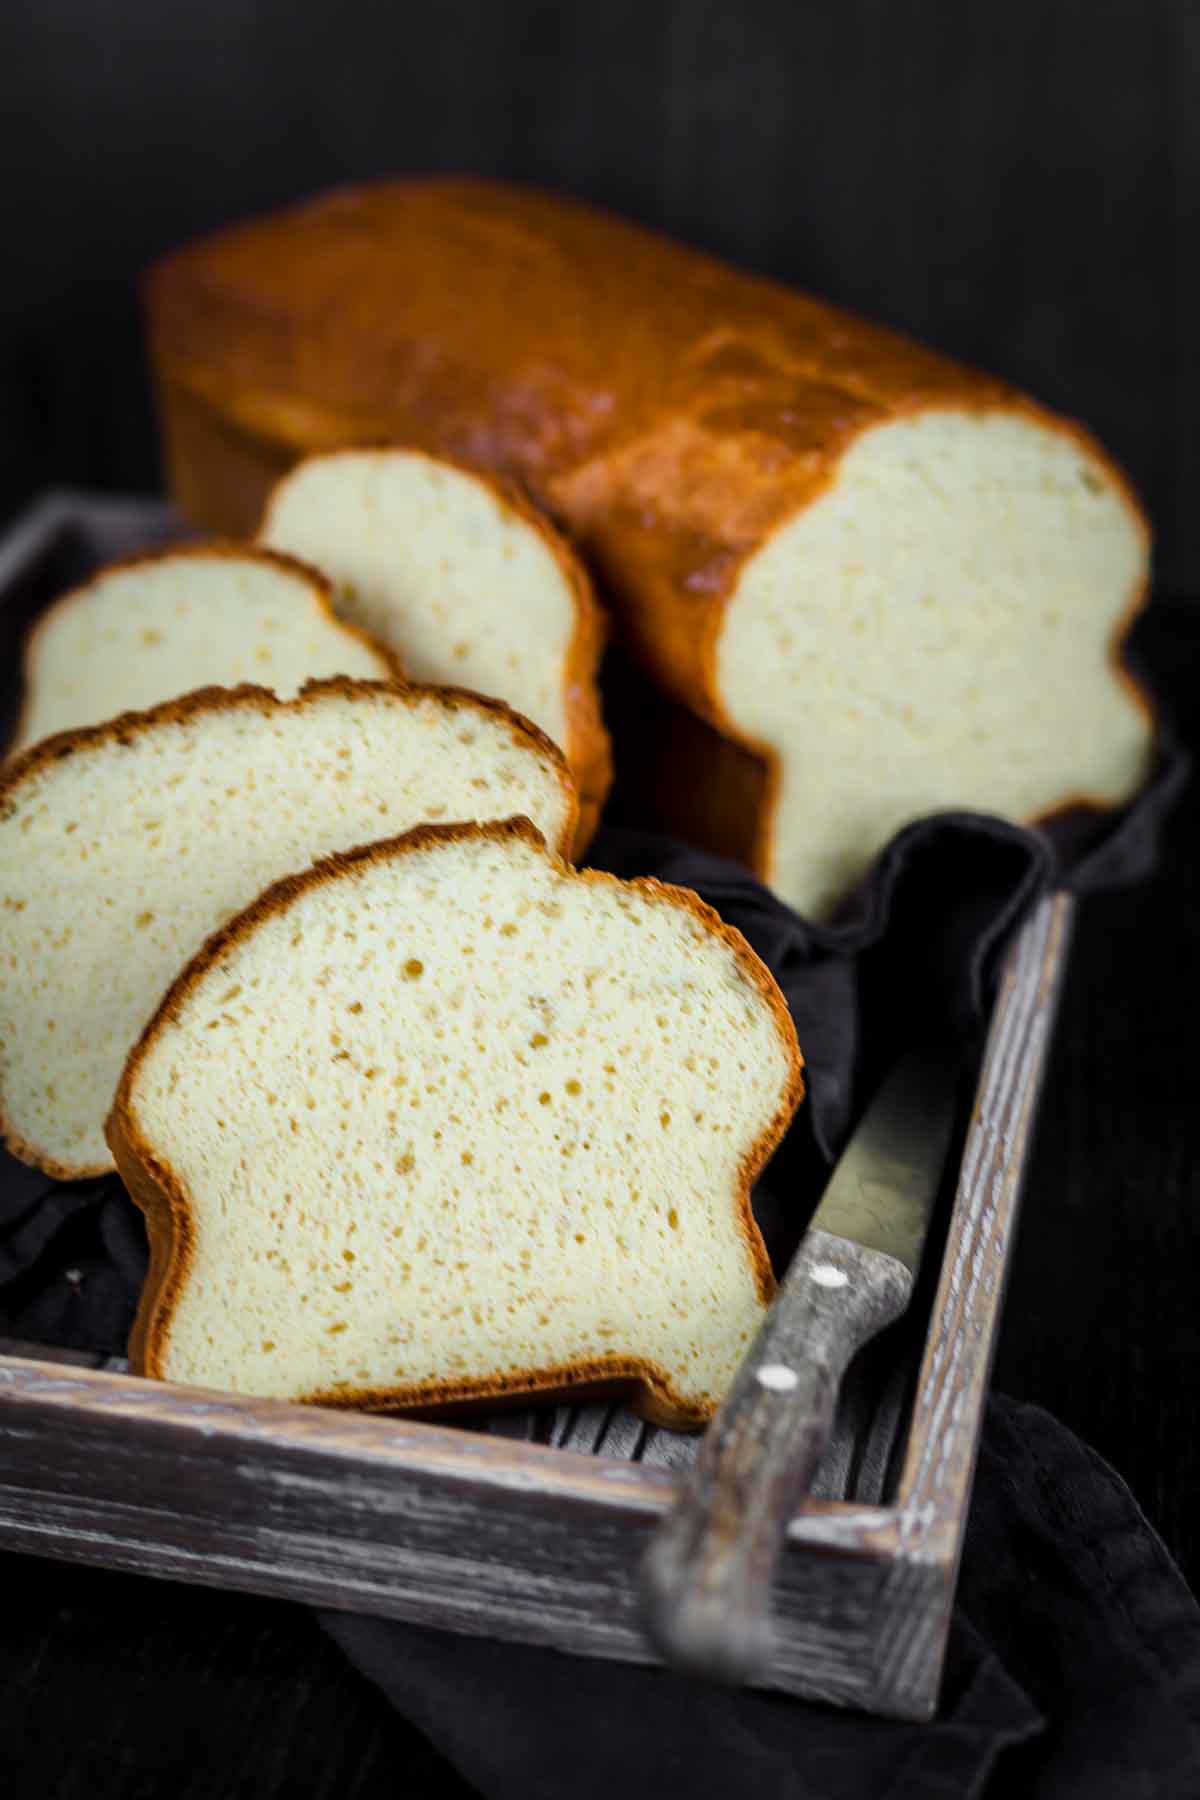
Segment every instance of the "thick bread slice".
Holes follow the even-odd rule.
[[[659,698],[634,749],[611,708],[620,777],[653,820],[743,859],[802,911],[828,913],[899,824],[929,809],[953,804],[1038,820],[1074,801],[1123,802],[1148,768],[1149,708],[1116,663],[1124,627],[1147,593],[1148,528],[1128,484],[1089,433],[991,379],[806,297],[564,199],[492,183],[441,177],[344,190],[190,245],[155,269],[149,289],[149,320],[173,490],[186,512],[212,527],[245,529],[271,480],[300,454],[396,437],[515,475],[587,553]]]
[[[414,679],[452,683],[507,700],[563,748],[580,792],[580,846],[592,833],[611,780],[611,759],[597,692],[597,668],[604,640],[603,619],[586,570],[563,536],[507,482],[419,450],[395,448],[346,451],[307,459],[278,485],[268,500],[259,541],[312,561],[334,579],[337,611],[392,647]]]
[[[168,985],[208,936],[270,882],[329,853],[407,829],[421,820],[530,816],[555,846],[568,847],[577,815],[574,792],[560,751],[501,703],[450,690],[338,680],[308,684],[296,699],[283,703],[261,688],[208,689],[142,713],[45,740],[10,766],[0,784],[0,1123],[15,1154],[61,1178],[99,1173],[113,1166],[102,1131],[125,1057]]]
[[[279,698],[291,698],[308,679],[338,675],[379,680],[403,678],[403,666],[394,651],[354,626],[339,622],[332,607],[332,588],[325,576],[287,556],[251,548],[206,545],[181,547],[142,555],[111,566],[49,607],[37,621],[24,650],[25,701],[12,746],[16,751],[53,734],[149,707],[206,685],[235,686],[251,680],[269,687]]]
[[[801,1098],[801,1059],[781,995],[744,940],[688,891],[572,870],[547,850],[524,819],[498,825],[421,828],[282,880],[209,942],[174,984],[129,1058],[107,1130],[121,1176],[147,1215],[153,1256],[130,1351],[140,1373],[246,1392],[377,1408],[432,1406],[589,1386],[635,1388],[641,1410],[664,1423],[696,1424],[713,1411],[761,1319],[773,1282],[749,1203],[750,1185]]]

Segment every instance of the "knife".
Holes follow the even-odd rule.
[[[883,1083],[844,1152],[764,1321],[722,1405],[709,1425],[694,1464],[683,1474],[675,1503],[651,1542],[641,1573],[641,1611],[646,1634],[665,1661],[692,1674],[730,1683],[764,1678],[772,1660],[771,1583],[789,1521],[800,1497],[809,1489],[831,1434],[839,1382],[854,1352],[907,1309],[943,1173],[955,1112],[958,1063],[944,1047],[922,1047],[909,1051]]]

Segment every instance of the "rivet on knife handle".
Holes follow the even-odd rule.
[[[954,1059],[942,1050],[920,1049],[909,1054],[888,1079],[850,1142],[733,1386],[707,1431],[695,1463],[681,1479],[677,1500],[652,1541],[642,1572],[642,1614],[647,1635],[665,1660],[694,1674],[733,1683],[764,1677],[771,1661],[770,1591],[787,1524],[811,1484],[830,1436],[838,1388],[848,1362],[863,1344],[903,1313],[909,1301],[948,1146],[955,1096]]]
[[[797,1251],[785,1284],[793,1304],[775,1307],[702,1444],[673,1509],[653,1541],[643,1573],[643,1616],[650,1639],[667,1661],[694,1674],[732,1682],[751,1681],[765,1673],[771,1657],[770,1588],[787,1523],[814,1476],[829,1439],[839,1384],[846,1365],[860,1346],[905,1310],[914,1278],[902,1263],[817,1230],[809,1233]]]

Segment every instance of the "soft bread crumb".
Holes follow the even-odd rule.
[[[103,1171],[113,1166],[102,1129],[125,1057],[171,980],[206,938],[273,880],[336,850],[402,831],[422,820],[528,816],[555,846],[566,847],[574,824],[576,800],[560,755],[547,740],[498,704],[438,690],[335,681],[311,686],[287,705],[258,689],[214,690],[89,731],[49,740],[13,766],[0,787],[0,1038],[7,1050],[0,1071],[0,1108],[11,1148],[51,1173],[68,1176]]]
[[[747,562],[728,606],[718,648],[718,689],[732,726],[779,757],[778,788],[767,878],[785,900],[808,914],[824,915],[859,881],[892,833],[921,813],[966,806],[1021,820],[1036,820],[1074,797],[1118,805],[1133,793],[1149,767],[1151,732],[1148,712],[1113,672],[1111,644],[1145,583],[1146,543],[1140,520],[1115,478],[1068,434],[1017,414],[932,410],[868,430],[843,455],[830,488],[771,536]]]
[[[293,697],[308,679],[338,675],[366,679],[390,679],[401,672],[398,657],[335,618],[328,581],[291,559],[248,548],[189,546],[140,557],[111,567],[56,602],[40,618],[30,638],[25,657],[26,700],[12,748],[21,749],[52,734],[149,707],[200,687],[255,682],[283,698]]]
[[[761,1319],[771,1281],[748,1205],[748,1184],[785,1126],[801,1090],[795,1037],[775,985],[741,939],[681,891],[574,872],[545,852],[525,826],[422,830],[286,885],[251,910],[216,953],[183,975],[129,1064],[109,1130],[124,1176],[173,1250],[138,1319],[146,1372],[243,1392],[393,1406],[557,1387],[574,1376],[644,1378],[660,1415],[694,1423],[714,1408]]]
[[[544,730],[570,756],[567,686],[568,664],[581,604],[594,605],[585,576],[571,581],[563,568],[566,546],[552,543],[550,528],[517,509],[489,478],[413,449],[340,451],[308,459],[282,480],[270,498],[260,533],[261,542],[309,559],[331,574],[339,612],[394,648],[415,679],[456,684],[503,698]]]

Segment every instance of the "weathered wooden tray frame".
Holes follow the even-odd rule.
[[[576,1450],[522,1439],[523,1419],[496,1432],[337,1413],[146,1382],[88,1355],[0,1344],[0,1443],[0,1547],[277,1596],[603,1657],[653,1661],[637,1620],[636,1574],[649,1534],[672,1500],[671,1468]],[[984,1402],[1023,1173],[1069,935],[1072,902],[1062,894],[1041,904],[1012,947],[992,1019],[964,1146],[893,1496],[883,1504],[809,1499],[791,1523],[775,1596],[779,1644],[770,1684],[788,1692],[904,1718],[923,1719],[934,1711]],[[134,532],[145,542],[170,527],[156,506],[62,494],[42,503],[0,549],[0,593],[66,532],[85,529],[117,555]],[[658,1465],[686,1458],[688,1441],[661,1434]],[[591,1409],[602,1423],[622,1434],[620,1409]]]

